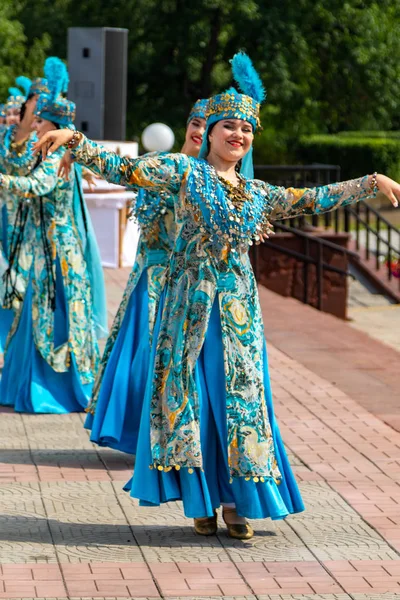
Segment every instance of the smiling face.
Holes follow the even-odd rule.
[[[57,129],[57,127],[50,121],[39,118],[41,117],[36,117],[33,123],[32,129],[33,128],[37,133],[37,135],[39,140],[48,132]]]
[[[183,150],[185,154],[196,157],[198,156],[202,142],[202,140],[205,130],[206,123],[205,119],[198,117],[194,117],[189,123],[186,130],[185,141]]]
[[[244,157],[250,149],[254,138],[253,127],[249,122],[237,119],[229,119],[219,121],[215,124],[209,136],[210,154],[214,154],[224,161],[229,162],[237,162]]]
[[[19,114],[20,116],[20,108],[11,108],[7,110],[6,115],[5,121],[7,126],[17,124],[20,122]]]

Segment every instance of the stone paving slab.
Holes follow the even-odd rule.
[[[191,520],[184,516],[179,502],[155,508],[142,508],[122,490],[123,483],[130,478],[134,464],[133,457],[92,445],[83,424],[86,415],[18,415],[7,409],[0,409],[0,598],[84,599],[155,598],[205,600],[371,600],[400,598],[400,434],[358,403],[350,385],[337,385],[320,370],[332,355],[352,356],[352,374],[367,374],[362,353],[354,357],[345,338],[322,347],[320,338],[312,351],[318,356],[315,367],[286,353],[269,342],[270,369],[277,417],[306,506],[305,512],[282,521],[252,521],[256,535],[245,543],[229,538],[222,523],[218,535],[207,539],[195,534]],[[110,317],[117,306],[129,270],[107,274],[112,299]],[[392,390],[390,377],[377,372],[367,380],[370,393]],[[380,395],[381,412],[385,412],[386,396]],[[305,341],[300,332],[298,350]],[[390,409],[396,403],[390,397]]]
[[[385,344],[352,327],[347,323],[331,315],[322,313],[291,298],[283,298],[261,286],[259,292],[267,341],[268,345],[273,345],[288,356],[346,393],[368,410],[400,431],[400,391],[398,383],[398,371],[399,353]],[[395,331],[395,325],[391,322],[390,329]]]
[[[381,594],[352,594],[351,596],[347,594],[283,594],[239,596],[201,596],[189,597],[185,596],[173,597],[169,597],[169,600],[352,600],[394,600],[399,598],[398,594],[386,593]],[[126,597],[106,596],[88,597],[64,596],[66,597],[49,598],[51,597],[41,598],[35,597],[27,598],[27,596],[18,600],[93,600],[100,597],[103,600],[126,600]],[[136,597],[130,597],[130,600],[152,600],[153,597]]]

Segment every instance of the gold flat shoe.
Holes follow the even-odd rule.
[[[217,514],[215,513],[213,517],[194,518],[194,527],[197,534],[205,536],[215,535],[217,531]]]
[[[230,537],[241,540],[246,540],[251,539],[254,535],[254,531],[249,523],[241,524],[229,524],[224,519]]]

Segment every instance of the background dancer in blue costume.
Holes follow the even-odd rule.
[[[22,76],[16,79],[16,84],[24,90],[24,94],[13,95],[12,106],[17,107],[19,122],[0,128],[0,173],[16,176],[29,174],[39,159],[33,155],[33,145],[37,140],[37,136],[32,130],[34,118],[33,112],[39,94],[48,91],[45,79],[39,78],[32,82],[29,78]],[[2,256],[1,277],[8,266],[8,253],[16,212],[16,207],[18,203],[13,200],[13,193],[5,189],[0,189],[1,213],[1,233]],[[7,338],[13,319],[13,310],[0,308],[0,352],[4,353]],[[1,303],[3,300],[3,286],[1,285]]]
[[[124,488],[143,505],[154,506],[172,500],[182,500],[186,516],[195,517],[195,530],[209,536],[217,531],[217,508],[223,504],[223,518],[232,537],[248,540],[254,533],[246,518],[265,518],[280,519],[305,509],[274,416],[262,319],[256,284],[248,255],[249,246],[271,232],[270,220],[275,216],[288,218],[303,214],[323,213],[374,196],[378,188],[396,204],[400,194],[400,185],[383,175],[374,174],[353,180],[311,189],[287,189],[252,179],[252,144],[254,132],[259,124],[259,108],[265,92],[248,56],[241,53],[233,58],[233,75],[243,94],[232,88],[208,101],[207,127],[199,160],[178,153],[132,159],[122,158],[89,140],[82,133],[65,131],[51,132],[38,143],[45,153],[52,153],[64,143],[71,144],[76,160],[113,182],[153,190],[169,190],[176,198],[175,209],[176,237],[169,265],[167,282],[159,304],[153,335],[149,374],[143,407],[133,477]]]
[[[9,95],[6,102],[4,106],[5,118],[5,124],[8,125],[18,124],[20,120],[20,111],[21,107],[25,100],[25,97],[23,93],[20,89],[12,86],[9,90]]]
[[[19,412],[42,413],[64,413],[84,410],[90,395],[99,357],[92,313],[92,297],[87,269],[73,212],[74,179],[66,181],[56,176],[64,150],[59,150],[50,158],[37,164],[27,176],[0,175],[0,189],[9,190],[17,207],[9,249],[9,268],[5,275],[5,290],[4,305],[16,312],[9,337],[0,388],[0,403],[13,407]],[[34,125],[39,139],[47,132],[72,123],[76,106],[59,95],[67,88],[68,76],[65,66],[59,59],[53,58],[48,61],[46,72],[50,93],[40,95],[35,110],[36,119]]]
[[[85,427],[91,430],[91,441],[135,455],[144,394],[149,364],[152,334],[159,301],[165,284],[165,276],[175,237],[174,207],[175,201],[167,191],[155,194],[141,189],[135,204],[134,213],[140,226],[141,232],[136,259],[107,342],[94,388],[92,400],[89,404]],[[185,140],[182,152],[190,156],[198,156],[205,127],[205,113],[207,100],[198,100],[193,107],[188,119]]]

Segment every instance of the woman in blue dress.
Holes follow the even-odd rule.
[[[0,173],[8,174],[13,176],[28,175],[38,161],[38,157],[33,154],[33,145],[37,140],[36,134],[31,130],[34,119],[33,111],[39,94],[47,91],[46,80],[41,78],[31,81],[28,77],[21,76],[16,79],[16,84],[24,90],[24,95],[14,93],[10,102],[19,112],[18,118],[20,122],[0,128]],[[5,189],[0,189],[1,211],[1,245],[2,253],[1,258],[0,275],[3,275],[8,266],[8,253],[15,215],[16,205],[10,197],[12,193]],[[0,308],[0,354],[5,351],[7,337],[13,320],[13,311]],[[2,303],[2,292],[0,298]]]
[[[8,199],[15,213],[9,247],[9,267],[5,275],[4,307],[13,310],[15,314],[8,340],[0,388],[0,404],[14,407],[17,412],[40,413],[63,413],[85,410],[90,396],[99,358],[92,308],[92,293],[81,241],[74,215],[73,200],[75,181],[72,176],[67,182],[57,176],[64,149],[60,149],[46,160],[41,160],[25,175],[0,174],[0,190],[9,192]],[[67,71],[62,62],[54,60],[48,71],[49,94],[40,94],[35,109],[35,129],[39,139],[47,132],[73,123],[75,105],[60,96],[67,81]]]
[[[259,124],[259,108],[265,92],[248,56],[240,53],[232,61],[234,77],[243,94],[232,88],[208,101],[206,130],[199,160],[179,153],[132,159],[122,158],[105,150],[78,132],[58,131],[49,134],[37,145],[50,154],[66,142],[71,146],[76,160],[113,182],[153,190],[169,190],[175,197],[174,213],[176,234],[168,269],[167,281],[160,301],[153,333],[149,373],[142,411],[133,477],[124,488],[144,506],[157,506],[170,500],[182,500],[185,514],[195,519],[195,529],[199,534],[210,535],[217,531],[217,508],[223,505],[223,518],[232,537],[248,540],[254,533],[246,518],[265,518],[280,519],[305,509],[282,442],[273,408],[263,325],[256,284],[248,256],[249,246],[271,232],[271,219],[276,216],[288,218],[303,214],[321,213],[374,196],[378,188],[396,203],[400,193],[400,185],[385,176],[374,174],[357,179],[312,189],[282,188],[252,178],[252,145],[254,133]]]
[[[91,430],[90,440],[102,446],[107,446],[135,455],[145,387],[148,372],[152,334],[159,301],[165,284],[166,272],[175,237],[174,214],[174,198],[167,192],[154,194],[146,190],[140,190],[135,205],[134,211],[141,230],[136,259],[104,351],[84,427]],[[206,100],[198,100],[193,107],[188,119],[185,140],[182,152],[191,156],[197,156],[200,150],[205,126],[205,118]]]
[[[68,75],[65,65],[56,57],[48,57],[44,64],[44,77],[36,78],[32,81],[25,76],[17,77],[16,84],[24,91],[24,95],[14,93],[12,97],[12,106],[18,106],[20,122],[0,128],[0,172],[12,176],[27,176],[38,164],[38,157],[33,154],[33,145],[37,140],[37,133],[33,130],[34,114],[38,98],[42,94],[49,93],[47,78],[58,79],[60,73],[64,73],[67,83]],[[81,242],[93,295],[92,309],[98,338],[107,335],[107,316],[104,278],[99,251],[89,213],[83,198],[81,167],[77,166],[71,176],[73,183],[73,214]],[[2,204],[2,239],[3,258],[0,270],[4,272],[7,267],[8,250],[14,230],[14,221],[19,203],[14,200],[15,191],[0,187],[0,196]],[[11,326],[13,315],[12,311],[0,308],[0,352],[4,351],[9,330]],[[19,288],[19,294],[23,295],[24,290]]]

